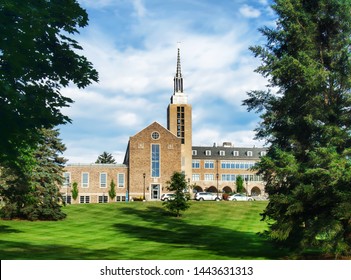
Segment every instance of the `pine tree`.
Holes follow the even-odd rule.
[[[260,112],[262,121],[256,131],[257,138],[265,139],[269,147],[267,154],[258,165],[258,172],[264,176],[270,201],[262,217],[271,221],[268,234],[271,238],[284,246],[288,246],[302,252],[308,248],[316,248],[334,256],[351,254],[351,130],[351,61],[350,57],[351,31],[351,0],[318,0],[314,1],[292,0],[276,0],[272,7],[278,15],[276,28],[262,28],[261,32],[267,39],[267,43],[263,46],[250,47],[255,56],[261,58],[262,64],[256,71],[269,79],[268,91],[252,91],[244,102],[248,109]]]
[[[19,218],[33,220],[57,220],[65,218],[66,215],[61,211],[62,197],[59,191],[59,185],[62,185],[63,179],[62,175],[64,166],[66,160],[60,156],[65,150],[65,146],[58,137],[59,133],[58,130],[50,129],[42,129],[40,132],[42,137],[36,148],[22,153],[22,158],[16,162],[12,161],[8,162],[2,168],[0,187],[0,194],[4,199],[5,205],[0,211],[1,215],[5,218]]]
[[[179,172],[174,172],[174,173],[171,177],[171,179],[168,183],[167,189],[170,191],[174,192],[175,196],[170,200],[169,201],[165,201],[163,204],[168,211],[177,217],[181,217],[181,211],[183,211],[187,210],[190,206],[187,199],[187,195],[184,191],[188,189],[188,186],[184,174]]]
[[[104,151],[100,156],[99,154],[99,156],[95,163],[100,164],[115,164],[116,162],[111,153],[108,153]]]

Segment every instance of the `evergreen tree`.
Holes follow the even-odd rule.
[[[244,186],[244,182],[242,176],[237,176],[236,181],[236,189],[237,193],[243,193],[245,189]]]
[[[351,61],[350,57],[351,31],[351,0],[318,0],[314,1],[292,0],[276,0],[272,7],[278,15],[277,25],[273,28],[262,27],[261,32],[267,39],[267,43],[263,46],[250,47],[255,56],[261,58],[262,64],[256,71],[269,79],[268,91],[252,91],[244,102],[248,109],[261,113],[262,121],[257,129],[257,138],[265,139],[269,145],[267,156],[263,157],[257,168],[264,178],[270,199],[269,203],[263,214],[263,218],[270,219],[269,236],[279,243],[301,251],[312,246],[330,254],[351,254],[351,130]]]
[[[5,205],[0,211],[1,216],[5,218],[19,218],[33,220],[57,220],[65,218],[66,215],[61,211],[62,197],[59,191],[59,186],[64,182],[62,177],[64,165],[66,161],[60,154],[65,150],[65,146],[58,137],[59,133],[58,130],[48,129],[42,129],[41,132],[42,137],[36,149],[22,152],[22,157],[15,162],[13,161],[6,162],[2,167],[0,186],[0,194],[4,199]]]
[[[110,189],[108,193],[109,193],[109,197],[113,200],[116,196],[116,188],[115,190],[116,184],[115,185],[114,181],[112,178],[110,185]]]
[[[111,153],[108,153],[104,151],[100,156],[99,154],[99,156],[95,163],[100,164],[115,164],[116,162]]]
[[[76,200],[78,198],[79,192],[78,187],[78,183],[76,182],[75,181],[72,185],[72,196],[73,200]]]
[[[175,173],[171,176],[171,180],[168,183],[167,189],[170,191],[174,192],[175,196],[170,200],[163,203],[163,204],[168,211],[177,217],[181,217],[181,211],[183,211],[187,210],[190,206],[187,199],[187,195],[185,192],[188,188],[187,182],[184,174],[179,172],[173,172]]]
[[[62,88],[74,84],[81,88],[88,86],[91,82],[98,80],[98,74],[84,56],[76,54],[75,51],[82,49],[78,42],[68,36],[79,32],[78,28],[85,27],[88,23],[88,16],[85,10],[80,7],[76,0],[15,0],[7,1],[1,0],[0,5],[0,131],[0,165],[5,161],[11,160],[15,161],[23,155],[24,150],[35,147],[41,136],[40,129],[45,128],[49,129],[57,125],[66,123],[71,120],[60,112],[60,108],[69,106],[73,102],[70,98],[63,96],[60,92]]]

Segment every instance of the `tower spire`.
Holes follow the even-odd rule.
[[[174,93],[183,93],[183,80],[181,72],[180,52],[180,48],[178,48],[177,59],[177,65],[176,74],[174,78]]]

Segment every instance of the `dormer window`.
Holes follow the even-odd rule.
[[[246,155],[247,153],[247,156],[252,157],[253,154],[252,151],[247,151]]]
[[[238,155],[239,157],[239,151],[233,151],[233,156],[237,157]]]
[[[266,156],[267,152],[265,151],[261,151],[260,154],[260,156]]]
[[[221,156],[225,156],[225,151],[221,150],[220,152],[219,150],[219,155]]]
[[[211,156],[211,150],[206,150],[205,153],[206,156]]]
[[[197,155],[197,150],[192,150],[192,155],[195,156]]]

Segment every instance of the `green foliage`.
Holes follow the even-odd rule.
[[[111,153],[103,152],[98,158],[95,163],[100,164],[115,164],[116,162]]]
[[[237,176],[236,179],[236,189],[237,193],[243,193],[245,189],[244,186],[244,182],[242,176]]]
[[[109,195],[109,197],[113,200],[116,196],[116,188],[115,190],[116,184],[115,185],[114,181],[112,178],[110,185],[110,190],[108,191]]]
[[[78,188],[78,184],[77,182],[73,182],[72,187],[72,196],[73,200],[76,200],[78,198],[79,192]]]
[[[0,213],[2,217],[8,219],[17,218],[33,220],[57,220],[62,219],[66,216],[61,210],[62,197],[57,186],[62,185],[63,180],[62,176],[64,164],[67,161],[59,155],[65,150],[65,146],[63,145],[58,137],[59,133],[58,130],[41,129],[40,133],[42,138],[35,149],[29,149],[21,151],[21,157],[14,161],[8,161],[3,164],[1,169],[0,186],[0,194],[3,198],[5,203],[4,207],[0,209]]]
[[[171,180],[168,183],[167,189],[170,191],[174,192],[175,196],[170,200],[163,203],[163,204],[168,211],[179,218],[181,215],[181,211],[183,211],[187,210],[190,206],[185,191],[188,187],[185,176],[183,173],[179,172],[173,172],[175,173],[171,176]]]
[[[284,246],[289,246],[299,251],[312,246],[334,256],[351,254],[351,171],[350,167],[351,131],[351,62],[350,58],[351,30],[351,2],[347,0],[292,1],[276,0],[273,8],[278,15],[277,26],[273,29],[265,27],[260,30],[267,39],[267,43],[263,46],[250,47],[255,56],[261,58],[262,64],[256,71],[269,79],[268,88],[273,90],[248,92],[249,98],[243,102],[249,109],[261,113],[262,120],[256,131],[257,138],[265,139],[269,145],[267,156],[263,157],[257,168],[258,172],[263,175],[270,201],[262,217],[271,220],[271,225],[268,233],[271,238]]]
[[[98,80],[98,74],[84,56],[74,53],[82,49],[78,42],[68,36],[72,34],[79,33],[78,29],[86,26],[88,22],[88,16],[85,10],[81,8],[75,0],[14,0],[0,2],[0,90],[1,94],[0,103],[0,129],[1,133],[0,142],[0,164],[7,160],[15,160],[23,155],[23,149],[35,147],[41,136],[40,129],[45,128],[49,129],[57,125],[66,123],[71,120],[60,112],[60,108],[69,106],[73,101],[69,98],[62,95],[59,91],[70,84],[74,84],[81,88],[88,86],[91,82]]]

